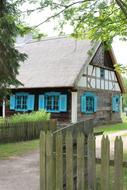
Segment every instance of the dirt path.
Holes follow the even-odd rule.
[[[37,151],[34,152],[21,157],[17,157],[7,160],[0,160],[0,190],[39,190],[39,152]]]

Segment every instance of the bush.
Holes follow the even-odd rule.
[[[14,123],[27,122],[33,122],[38,121],[49,120],[50,118],[50,113],[48,113],[44,110],[40,111],[28,113],[19,114],[21,113],[19,113],[12,116],[8,119],[8,122]]]

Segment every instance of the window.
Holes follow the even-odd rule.
[[[13,95],[10,96],[10,110],[21,111],[27,111],[32,110],[30,111],[34,110],[34,95],[33,95],[26,93],[20,92],[22,93],[17,93]]]
[[[39,95],[39,110],[45,109],[48,112],[66,112],[67,110],[67,95],[63,94],[61,94],[58,92],[47,92],[49,93],[45,93],[44,95]]]
[[[120,112],[120,96],[118,95],[116,95],[112,97],[112,111],[115,112]]]
[[[49,111],[57,111],[55,112],[59,111],[59,95],[47,95],[46,98],[46,110]]]
[[[100,77],[101,79],[105,79],[105,69],[101,68],[100,69]]]
[[[91,92],[88,92],[84,93],[81,97],[81,112],[88,113],[92,113],[96,112],[97,104],[97,100],[96,96],[92,93]]]
[[[16,110],[25,110],[23,111],[27,110],[27,102],[28,96],[26,95],[16,95],[16,105],[15,106]]]

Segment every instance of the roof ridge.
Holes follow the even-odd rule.
[[[24,44],[37,43],[35,42],[47,41],[59,39],[66,38],[68,37],[68,35],[64,36],[66,35],[62,36],[57,36],[47,37],[40,40],[37,39],[32,41],[27,42]]]

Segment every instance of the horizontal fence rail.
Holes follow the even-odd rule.
[[[39,138],[41,130],[42,131],[52,130],[52,131],[56,130],[56,120],[50,120],[48,121],[30,122],[12,123],[10,123],[0,124],[0,143],[5,143],[14,142],[30,140]]]
[[[123,183],[123,166],[126,166],[125,164],[123,165],[123,145],[121,137],[116,137],[115,141],[114,152],[114,159],[113,164],[111,164],[110,157],[110,142],[108,137],[103,136],[101,143],[101,158],[96,160],[96,141],[95,136],[91,134],[87,137],[83,132],[79,131],[73,139],[73,135],[70,130],[63,134],[62,131],[54,135],[50,130],[46,133],[43,131],[40,136],[40,190],[51,190],[49,189],[56,190],[120,190],[127,189]],[[73,144],[74,140],[76,140],[76,145]],[[114,171],[111,173],[111,169]]]

